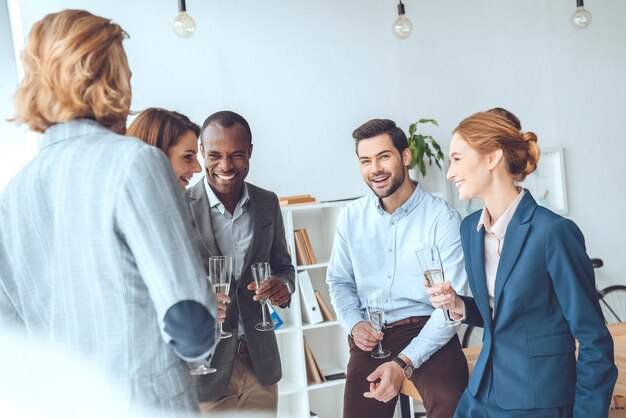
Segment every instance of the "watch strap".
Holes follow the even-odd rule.
[[[395,362],[404,370],[408,365],[403,359],[399,357],[395,357],[391,360]]]

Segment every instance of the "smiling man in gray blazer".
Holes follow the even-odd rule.
[[[186,192],[186,198],[191,210],[195,226],[194,240],[208,271],[208,261],[211,256],[226,255],[233,258],[233,277],[229,297],[219,295],[219,300],[229,304],[223,324],[224,330],[232,333],[234,337],[222,339],[218,344],[212,364],[218,372],[200,377],[196,378],[201,412],[256,410],[276,413],[277,407],[277,383],[282,376],[279,353],[274,331],[257,331],[254,326],[263,320],[259,300],[268,298],[273,305],[285,307],[289,304],[294,287],[295,272],[287,248],[282,217],[277,197],[274,193],[244,182],[249,170],[249,162],[252,152],[251,130],[246,120],[235,112],[223,111],[209,116],[204,123],[200,134],[201,150],[205,163],[205,178]],[[272,277],[259,289],[255,290],[250,267],[254,262],[270,262]]]

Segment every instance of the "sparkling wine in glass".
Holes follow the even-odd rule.
[[[366,297],[366,307],[370,324],[375,332],[379,333],[382,331],[384,320],[384,310],[382,306],[382,302],[381,293],[376,292]],[[390,356],[390,351],[382,348],[382,342],[379,340],[376,350],[371,353],[371,357],[378,359],[382,359]]]
[[[232,258],[228,256],[214,256],[209,258],[209,273],[210,281],[216,294],[220,293],[228,295],[230,287],[232,271]],[[222,328],[222,324],[220,321],[220,339],[230,338],[233,334],[229,332],[224,332]]]
[[[270,266],[268,262],[259,262],[251,265],[252,275],[257,289],[259,289],[265,281],[269,280],[271,276],[271,270]],[[263,318],[261,323],[256,324],[255,329],[259,331],[269,331],[274,329],[273,323],[267,319],[266,306],[269,300],[265,299],[264,300],[260,300],[262,313],[262,318]]]
[[[441,284],[445,281],[445,276],[438,247],[436,245],[423,248],[416,251],[419,267],[431,287]],[[443,325],[438,328],[457,326],[461,321],[456,321],[451,319],[448,311],[444,304],[442,311],[445,319]]]

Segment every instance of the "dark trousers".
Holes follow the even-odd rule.
[[[505,410],[499,407],[493,396],[492,387],[492,368],[489,366],[476,398],[472,396],[468,389],[465,390],[458,405],[454,418],[571,418],[573,415],[573,405],[563,407],[532,409],[525,409]]]
[[[363,393],[369,391],[369,383],[366,378],[370,374],[380,365],[392,359],[402,351],[421,330],[428,317],[424,317],[423,322],[393,327],[385,330],[382,347],[391,351],[391,356],[385,359],[375,359],[371,357],[371,352],[364,352],[354,344],[352,338],[348,337],[350,352],[344,396],[344,418],[389,418],[393,416],[397,401],[397,397],[387,403],[363,397]],[[411,379],[421,396],[429,418],[452,418],[458,402],[468,382],[468,366],[456,334],[446,345],[432,355],[432,357],[415,370]]]

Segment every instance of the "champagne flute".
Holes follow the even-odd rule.
[[[271,271],[270,266],[268,262],[259,262],[251,265],[252,275],[257,289],[259,289],[265,281],[269,280],[271,276]],[[272,322],[267,320],[266,312],[265,307],[268,302],[266,298],[265,300],[260,300],[263,318],[261,323],[256,324],[255,329],[259,331],[268,331],[273,330],[274,326]]]
[[[214,373],[218,370],[210,366],[209,362],[198,361],[200,362],[188,362],[189,369],[192,376],[204,375]],[[211,284],[211,280],[210,276],[205,276],[206,280]]]
[[[232,271],[232,258],[228,256],[212,256],[209,260],[209,271],[210,281],[216,294],[223,294],[228,295],[230,287]],[[224,339],[232,337],[232,332],[224,332],[222,328],[223,325],[220,321],[220,339]]]
[[[207,362],[201,362],[198,366],[198,362],[188,362],[188,364],[190,368],[190,373],[192,376],[203,375],[214,373],[218,370],[217,369],[209,366],[211,365]]]
[[[445,281],[445,277],[442,263],[438,247],[435,245],[422,248],[416,251],[419,267],[422,272],[429,283],[431,287],[441,284]],[[462,321],[456,320],[452,320],[444,303],[442,310],[445,319],[443,325],[439,326],[439,328],[450,327],[457,325]]]
[[[381,333],[384,321],[384,310],[382,306],[381,293],[376,292],[366,297],[366,307],[370,324],[376,333]],[[382,348],[382,342],[379,340],[376,350],[371,353],[371,357],[377,359],[382,359],[390,356],[390,351]]]

